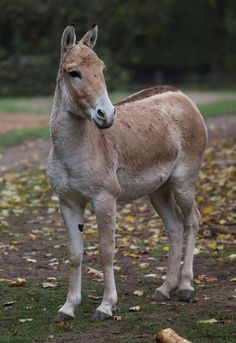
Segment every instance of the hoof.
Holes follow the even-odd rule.
[[[192,297],[193,299],[194,291],[192,290],[180,290],[179,294],[180,300],[180,301],[187,302],[191,302]]]
[[[59,323],[65,321],[72,320],[75,318],[69,315],[59,311],[53,321],[56,323]]]
[[[166,301],[170,299],[168,298],[163,294],[157,290],[156,290],[152,296],[151,297],[153,300],[161,302],[159,301]]]
[[[110,319],[114,318],[113,317],[105,313],[98,310],[97,309],[93,317],[94,322],[95,321],[100,321]]]

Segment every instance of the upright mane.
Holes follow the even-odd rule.
[[[115,106],[119,106],[128,103],[141,100],[145,98],[147,98],[153,96],[157,94],[161,94],[169,91],[172,92],[176,92],[179,90],[175,88],[175,87],[167,85],[160,85],[158,86],[149,88],[142,90],[123,99],[119,102],[115,104]]]

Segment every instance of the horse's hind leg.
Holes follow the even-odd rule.
[[[176,207],[171,188],[168,183],[159,188],[159,189],[150,195],[150,199],[154,208],[160,216],[163,222],[168,235],[170,240],[167,270],[166,278],[164,282],[160,287],[155,290],[153,297],[156,300],[162,300],[169,299],[170,297],[169,293],[177,287],[179,282],[181,257],[183,240],[183,233],[184,229],[182,220],[180,216]]]
[[[179,286],[181,300],[185,301],[189,301],[193,295],[194,289],[191,284],[193,277],[193,261],[194,251],[196,240],[197,235],[199,228],[200,214],[196,205],[195,200],[195,179],[196,178],[192,179],[186,176],[184,182],[182,178],[182,180],[174,180],[173,187],[174,195],[177,203],[181,210],[183,217],[186,234],[186,243],[185,248],[184,259]]]

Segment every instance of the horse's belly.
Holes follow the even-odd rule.
[[[154,167],[149,169],[141,172],[130,172],[122,168],[118,169],[117,174],[118,181],[121,189],[119,195],[118,200],[132,200],[150,194],[156,190],[168,179],[170,175],[172,170],[171,166],[165,166],[165,168],[158,168]]]

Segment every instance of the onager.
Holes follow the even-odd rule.
[[[99,251],[104,278],[104,289],[103,300],[96,310],[94,319],[98,320],[112,317],[112,310],[118,302],[113,267],[115,240],[116,200],[131,200],[148,195],[154,208],[162,219],[170,241],[166,279],[162,285],[156,289],[153,296],[156,301],[170,299],[170,292],[179,287],[181,301],[187,301],[192,297],[194,289],[191,283],[193,276],[193,253],[199,225],[200,215],[195,202],[195,184],[198,176],[207,139],[206,127],[199,111],[192,101],[180,91],[170,86],[161,86],[143,90],[123,100],[114,107],[109,98],[103,74],[104,64],[92,50],[97,40],[97,26],[93,26],[80,41],[76,42],[75,28],[72,24],[63,31],[61,42],[61,59],[58,74],[51,121],[51,132],[52,146],[48,161],[48,179],[59,199],[60,208],[68,234],[68,251],[70,263],[69,288],[66,302],[59,310],[56,320],[60,321],[73,318],[76,306],[81,303],[81,271],[83,255],[83,240],[84,210],[87,202],[91,202],[95,210],[99,235]],[[181,258],[184,236],[186,231],[186,239],[182,270]]]

